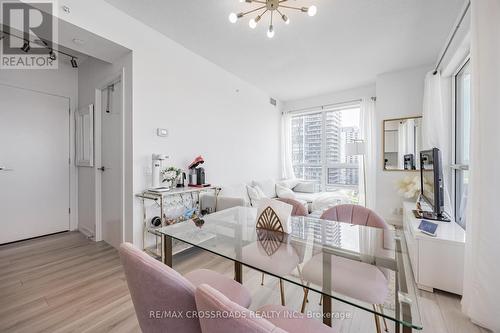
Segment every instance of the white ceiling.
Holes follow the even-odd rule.
[[[105,0],[113,5],[209,60],[283,101],[351,88],[373,82],[377,74],[435,62],[464,4],[464,0],[289,0],[291,4],[299,6],[316,5],[319,13],[313,18],[299,12],[287,11],[292,22],[288,25],[275,21],[276,36],[270,41],[266,36],[267,17],[263,18],[256,30],[248,28],[248,17],[232,25],[227,19],[229,12],[239,12],[257,6],[252,4],[241,3],[237,0],[184,0],[180,1],[150,0]]]

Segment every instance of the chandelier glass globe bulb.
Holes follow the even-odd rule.
[[[233,13],[230,13],[228,17],[229,21],[232,23],[236,23],[238,19],[237,14]]]
[[[257,25],[257,24],[256,20],[252,18],[249,22],[249,26],[251,29],[255,29]]]
[[[267,33],[267,37],[271,39],[272,38],[274,37],[275,33],[274,29],[272,25],[270,25],[268,30]]]
[[[308,8],[307,13],[310,17],[315,16],[317,13],[317,7],[313,5]]]

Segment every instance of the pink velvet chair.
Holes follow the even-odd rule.
[[[292,206],[293,207],[291,215],[294,216],[306,216],[308,215],[308,211],[306,207],[302,203],[297,200],[293,199],[282,198],[278,198],[277,200],[288,204]]]
[[[331,284],[334,291],[338,292],[373,305],[374,309],[385,301],[388,293],[388,273],[372,265],[347,259],[332,255],[332,280]],[[379,216],[371,210],[362,206],[349,204],[338,205],[328,209],[321,215],[320,219],[347,223],[385,229],[389,229],[389,225]],[[322,285],[322,254],[317,254],[303,267],[304,279],[314,284]],[[375,315],[375,321],[377,332],[380,332],[380,326],[378,316]],[[302,313],[305,309],[307,296],[307,289],[303,298]],[[388,331],[386,320],[383,317],[385,331]],[[382,306],[378,309],[382,312]]]
[[[250,294],[242,285],[227,277],[209,270],[197,270],[189,273],[184,277],[171,268],[152,258],[147,254],[128,243],[120,245],[120,255],[131,296],[141,329],[143,333],[156,332],[169,332],[182,333],[201,332],[199,319],[186,318],[187,311],[196,311],[196,306],[194,294],[197,285],[204,283],[210,284],[240,306],[247,307],[251,304]],[[169,318],[164,315],[170,311],[176,313],[180,311],[184,314],[184,318]]]
[[[223,313],[232,314],[232,316],[221,317],[217,318],[204,317],[200,318],[200,322],[203,333],[245,333],[249,332],[254,333],[293,333],[297,332],[334,333],[334,329],[323,324],[319,321],[305,316],[297,312],[289,310],[284,307],[277,305],[271,305],[260,308],[257,312],[259,316],[233,302],[221,293],[208,285],[202,284],[196,290],[195,295],[196,303],[198,310],[207,313]]]
[[[283,198],[278,198],[277,200],[288,204],[292,206],[293,207],[291,215],[294,216],[306,216],[308,215],[308,211],[306,207],[300,202],[298,200]],[[282,293],[282,305],[285,305],[284,292],[283,293],[284,286],[283,282],[280,278],[280,289],[282,290],[281,295]],[[264,281],[265,275],[266,274],[262,273],[261,285],[264,285]]]
[[[387,229],[389,228],[386,222],[374,212],[371,210],[362,206],[349,204],[343,205],[338,205],[328,209],[321,215],[320,219],[328,220],[372,227]]]

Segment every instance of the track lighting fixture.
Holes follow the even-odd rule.
[[[24,52],[27,53],[31,50],[30,41],[36,44],[46,48],[48,50],[49,58],[54,62],[57,58],[56,53],[62,54],[70,58],[71,58],[70,63],[73,68],[78,68],[77,57],[63,51],[51,48],[47,42],[42,40],[37,40],[31,41],[15,35],[11,33],[3,31],[0,31],[0,41],[8,36],[17,38],[24,41],[23,45],[20,49]]]
[[[26,53],[29,52],[30,48],[31,50],[30,43],[27,41],[26,40],[21,48],[22,51]]]
[[[269,11],[270,21],[269,27],[267,30],[267,35],[269,38],[273,38],[275,33],[273,22],[273,16],[274,12],[277,12],[285,24],[290,24],[290,17],[279,10],[288,9],[295,10],[306,13],[311,17],[317,15],[317,7],[313,5],[308,7],[295,7],[286,5],[287,0],[241,0],[238,2],[243,3],[256,4],[259,6],[246,12],[235,13],[231,13],[228,18],[231,23],[236,23],[238,20],[247,15],[256,12],[261,11],[256,17],[249,20],[248,24],[251,29],[255,29],[258,23],[265,14]]]

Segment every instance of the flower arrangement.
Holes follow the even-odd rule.
[[[161,171],[162,181],[163,182],[169,182],[171,187],[175,186],[175,182],[182,172],[181,169],[173,167],[169,167]]]
[[[404,178],[400,180],[399,180],[397,184],[398,194],[405,198],[410,199],[414,198],[420,193],[421,187],[420,181],[420,177],[418,176],[410,177],[412,176],[408,176]]]

